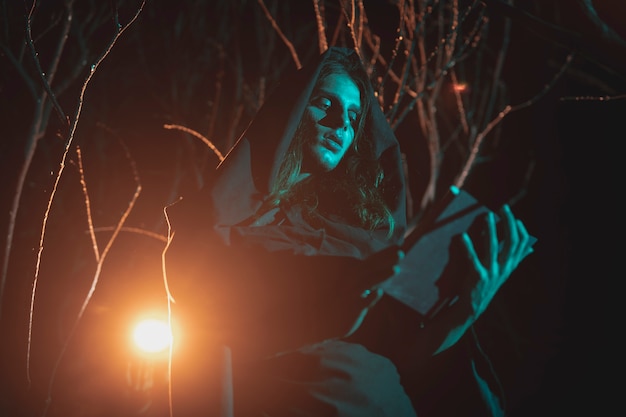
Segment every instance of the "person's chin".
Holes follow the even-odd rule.
[[[328,172],[334,169],[338,164],[339,155],[335,151],[324,146],[320,145],[317,149],[311,149],[310,155],[312,161],[314,161],[313,165],[321,172]]]
[[[319,165],[322,171],[327,172],[332,171],[338,164],[338,156],[333,152],[329,150],[326,150],[320,153]]]

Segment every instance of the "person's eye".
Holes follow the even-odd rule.
[[[358,125],[359,118],[359,114],[351,111],[349,114],[350,123],[354,126],[356,127],[357,123]]]
[[[313,101],[313,104],[321,109],[326,110],[330,108],[332,104],[332,102],[327,98],[322,96],[318,96],[320,97],[316,97]]]

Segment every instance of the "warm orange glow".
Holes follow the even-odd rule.
[[[467,84],[465,83],[455,83],[457,84],[453,84],[453,87],[456,92],[463,92],[467,90]]]
[[[172,333],[168,324],[166,321],[155,319],[145,319],[138,323],[135,328],[133,334],[133,339],[138,348],[147,353],[154,353],[163,351],[169,348],[172,342]]]

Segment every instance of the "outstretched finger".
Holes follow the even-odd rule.
[[[489,268],[494,269],[498,269],[498,261],[499,245],[496,228],[496,224],[494,212],[489,211],[486,218],[488,229],[488,256],[487,260]]]
[[[524,258],[528,255],[533,252],[532,244],[531,246],[530,241],[530,237],[524,224],[519,220],[517,220],[517,227],[519,231],[520,237],[520,259]]]
[[[508,204],[505,204],[502,209],[506,222],[505,235],[506,233],[505,242],[506,247],[503,253],[504,260],[516,255],[519,247],[520,239],[518,228],[517,221],[514,217],[512,212]]]
[[[473,266],[478,273],[481,277],[485,277],[487,275],[487,271],[480,261],[475,249],[472,241],[467,233],[462,233],[462,239],[467,251],[468,257]]]

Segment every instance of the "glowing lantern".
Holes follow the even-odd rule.
[[[172,342],[172,334],[168,323],[162,320],[154,319],[147,319],[138,323],[133,332],[133,338],[136,345],[143,351],[149,353],[154,353],[163,351],[168,348]]]

